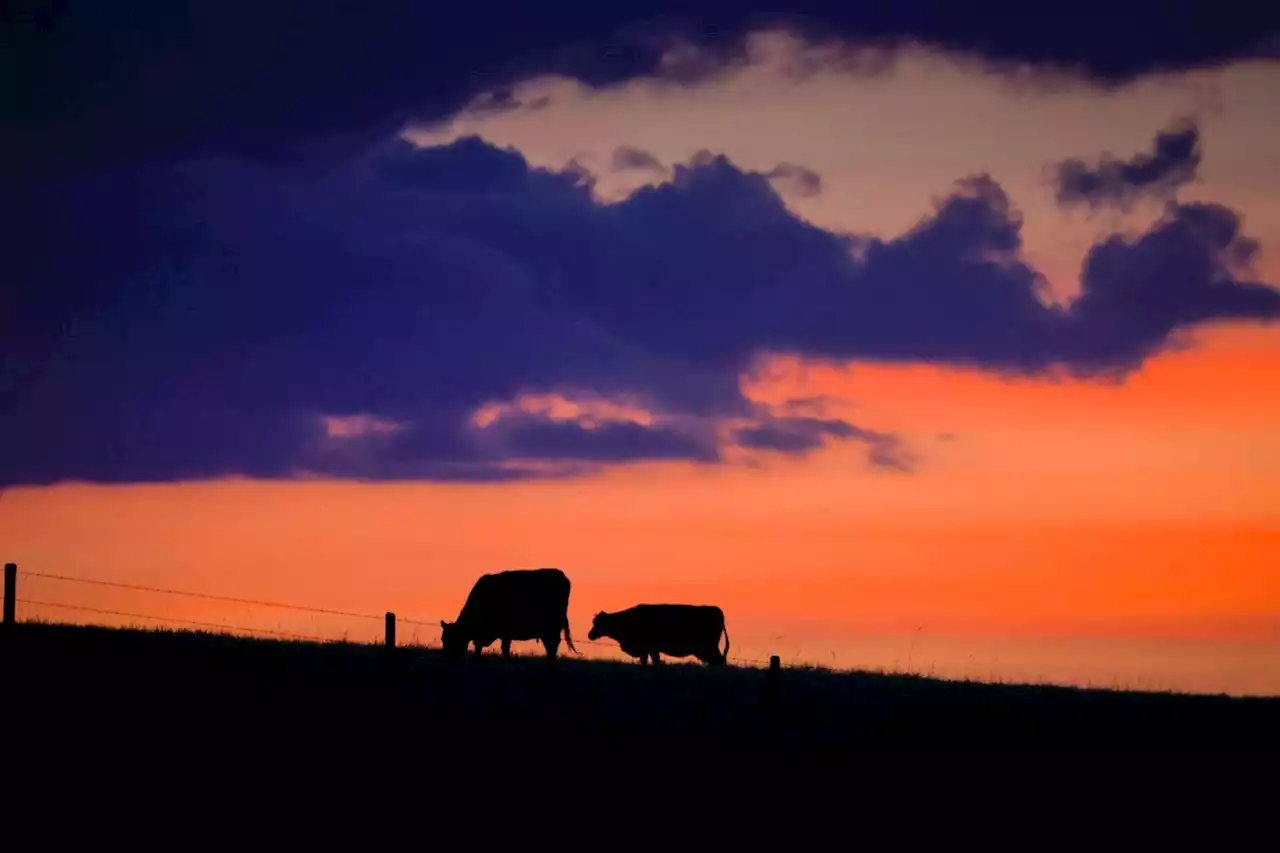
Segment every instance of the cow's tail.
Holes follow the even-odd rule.
[[[563,627],[565,640],[567,645],[574,654],[580,654],[574,645],[571,636],[568,616],[566,611],[564,619],[564,623]]]

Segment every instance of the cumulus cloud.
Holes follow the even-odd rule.
[[[918,45],[975,58],[1018,76],[1029,66],[1062,69],[1109,87],[1147,73],[1213,66],[1238,58],[1276,59],[1280,16],[1270,4],[1239,0],[1206,1],[1203,13],[1148,14],[1148,4],[1093,0],[1018,11],[999,0],[977,0],[945,14],[922,14],[917,5],[896,0],[853,4],[819,0],[748,0],[744,2],[645,0],[599,4],[586,14],[578,4],[542,5],[486,0],[450,5],[388,0],[357,14],[344,0],[182,0],[164,4],[61,4],[54,13],[19,20],[10,26],[6,49],[0,52],[0,79],[22,83],[0,87],[0,169],[11,179],[104,163],[176,162],[202,154],[321,162],[346,155],[415,121],[443,120],[481,98],[480,108],[511,108],[510,87],[537,75],[558,74],[599,89],[639,78],[662,78],[674,85],[694,85],[749,60],[747,36],[764,29],[785,29],[826,50],[837,68],[858,66],[838,60],[847,47],[866,46],[890,56],[899,45]]]
[[[1171,205],[1168,213],[1147,233],[1133,240],[1114,235],[1090,249],[1082,270],[1085,289],[1068,316],[1071,344],[1066,355],[1080,361],[1083,369],[1091,373],[1121,375],[1170,343],[1170,334],[1204,321],[1243,318],[1273,319],[1280,315],[1280,292],[1272,286],[1244,279],[1258,250],[1258,243],[1242,234],[1239,216],[1223,206],[1197,203]]]
[[[162,481],[232,475],[489,481],[579,474],[646,458],[724,464],[729,449],[803,454],[834,440],[861,443],[872,466],[909,472],[916,465],[900,436],[821,413],[821,401],[794,400],[772,409],[744,396],[740,380],[768,352],[836,362],[852,359],[968,365],[1003,373],[1123,376],[1195,323],[1211,319],[1271,319],[1280,314],[1280,293],[1248,275],[1256,248],[1231,210],[1207,204],[1178,205],[1139,238],[1113,237],[1095,246],[1082,270],[1083,296],[1068,308],[1041,302],[1042,277],[1021,259],[1021,217],[999,185],[983,174],[965,178],[915,227],[893,239],[831,233],[793,216],[766,175],[707,152],[674,168],[670,179],[608,204],[597,199],[581,171],[532,168],[520,153],[472,137],[424,150],[393,138],[325,169],[220,156],[16,188],[1,200],[8,230],[0,376],[0,486],[65,481]],[[534,399],[572,401],[539,408]]]
[[[1194,180],[1201,160],[1198,123],[1192,119],[1183,119],[1157,135],[1150,153],[1137,154],[1126,161],[1106,153],[1092,165],[1079,158],[1070,158],[1055,166],[1056,200],[1063,205],[1085,204],[1092,208],[1111,204],[1127,212],[1139,198],[1151,197],[1164,201],[1171,201],[1180,187]]]

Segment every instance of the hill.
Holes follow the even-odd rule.
[[[775,791],[882,761],[888,756],[1029,752],[1073,760],[1086,753],[1190,757],[1218,752],[1265,765],[1280,745],[1280,700],[954,682],[918,677],[783,668],[776,701],[771,703],[765,673],[756,669],[671,663],[660,667],[562,658],[551,668],[541,657],[448,661],[436,650],[264,640],[183,631],[135,630],[20,623],[3,635],[5,716],[18,748],[36,750],[23,775],[101,806],[146,786],[154,802],[229,796],[306,810],[337,802],[347,811],[388,802],[461,803],[505,787],[573,795],[656,779],[663,785]]]

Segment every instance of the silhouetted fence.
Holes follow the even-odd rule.
[[[192,591],[172,589],[39,572],[24,572],[24,576],[73,583],[85,584],[256,606],[276,608],[363,620],[381,620],[383,624],[382,645],[395,649],[397,642],[397,623],[439,630],[439,620],[430,621],[403,618],[390,611],[380,615]],[[20,602],[32,606],[71,610],[130,619],[143,619],[232,633],[239,632],[320,643],[338,642],[330,638],[290,631],[242,626],[165,616],[17,597],[17,565],[7,562],[4,571],[4,626],[16,623],[16,604]],[[767,661],[739,656],[733,663],[750,663],[768,666],[770,696],[776,694],[781,659],[776,654]],[[574,641],[617,650],[615,644],[584,639]]]

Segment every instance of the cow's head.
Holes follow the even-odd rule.
[[[601,637],[609,635],[610,623],[610,614],[602,611],[594,615],[591,629],[588,634],[588,639],[592,641],[598,640]]]
[[[465,654],[468,644],[468,640],[463,634],[456,622],[452,623],[441,620],[441,640],[444,653],[448,656],[456,658],[461,657]]]

